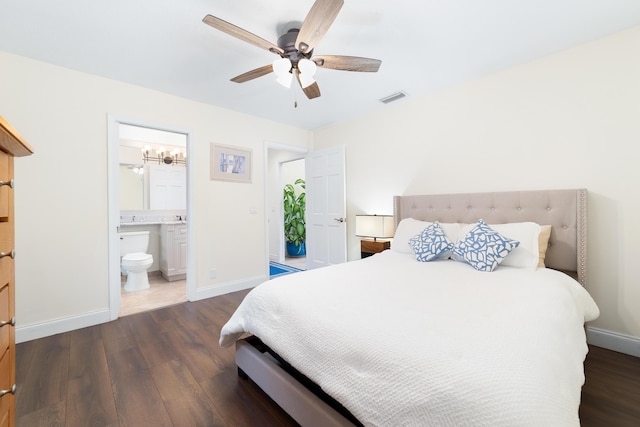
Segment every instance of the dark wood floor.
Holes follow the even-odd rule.
[[[238,379],[234,362],[234,349],[221,349],[218,345],[219,331],[246,293],[245,291],[192,303],[184,303],[144,313],[130,315],[109,323],[23,343],[17,345],[17,376],[18,388],[16,399],[17,426],[33,427],[46,426],[88,427],[97,426],[296,426],[295,422],[282,411],[251,382]],[[592,347],[585,363],[586,377],[580,414],[583,427],[640,426],[640,359],[603,349]]]

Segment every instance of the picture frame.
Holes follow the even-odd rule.
[[[226,181],[230,182],[251,183],[252,157],[252,151],[238,147],[228,146],[211,143],[210,176],[210,180]]]

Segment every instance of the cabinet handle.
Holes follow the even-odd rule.
[[[16,322],[16,320],[15,316],[13,317],[12,317],[10,321],[0,321],[0,328],[7,325],[15,326]]]
[[[14,179],[10,179],[9,181],[1,181],[0,179],[0,186],[4,186],[7,185],[11,188],[14,188]]]
[[[15,249],[12,249],[11,252],[7,253],[3,252],[0,252],[0,259],[5,257],[8,256],[12,258],[13,259],[15,259]]]
[[[0,390],[0,397],[10,393],[11,394],[15,394],[17,389],[16,384],[13,384],[10,389],[2,390]]]

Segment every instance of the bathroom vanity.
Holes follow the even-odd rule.
[[[15,393],[17,389],[15,374],[15,268],[14,233],[14,156],[27,156],[33,154],[33,149],[1,115],[0,118],[0,426],[15,426]]]
[[[173,223],[165,223],[161,225],[160,232],[160,270],[163,277],[168,281],[182,280],[186,278],[187,266],[187,236],[186,223],[179,222]]]

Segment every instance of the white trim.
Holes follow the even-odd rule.
[[[614,332],[591,327],[587,327],[587,340],[589,344],[637,357],[640,357],[640,338]]]
[[[16,343],[20,343],[75,330],[100,324],[105,323],[110,321],[110,311],[107,309],[85,313],[81,315],[67,317],[45,322],[22,326],[17,326],[15,331]]]
[[[191,301],[196,301],[214,297],[251,288],[252,288],[268,280],[269,276],[257,276],[252,278],[228,282],[208,287],[196,289],[195,298]]]
[[[15,335],[17,344],[62,333],[63,333],[112,321],[109,310],[105,309],[83,314],[30,325],[16,327]],[[196,301],[252,288],[268,280],[269,276],[258,276],[244,280],[234,281],[211,287],[195,289],[194,298],[188,301]]]
[[[195,179],[195,162],[193,162],[194,143],[193,132],[182,128],[171,127],[113,115],[107,113],[108,136],[107,140],[108,146],[108,227],[109,257],[108,261],[109,283],[109,303],[110,321],[118,318],[121,296],[120,276],[119,259],[119,241],[117,233],[117,228],[119,224],[119,192],[118,171],[119,157],[118,124],[124,124],[183,134],[186,136],[187,201],[187,269],[186,292],[187,300],[192,301],[196,300],[196,292],[195,227],[196,216],[195,211],[194,191]]]

